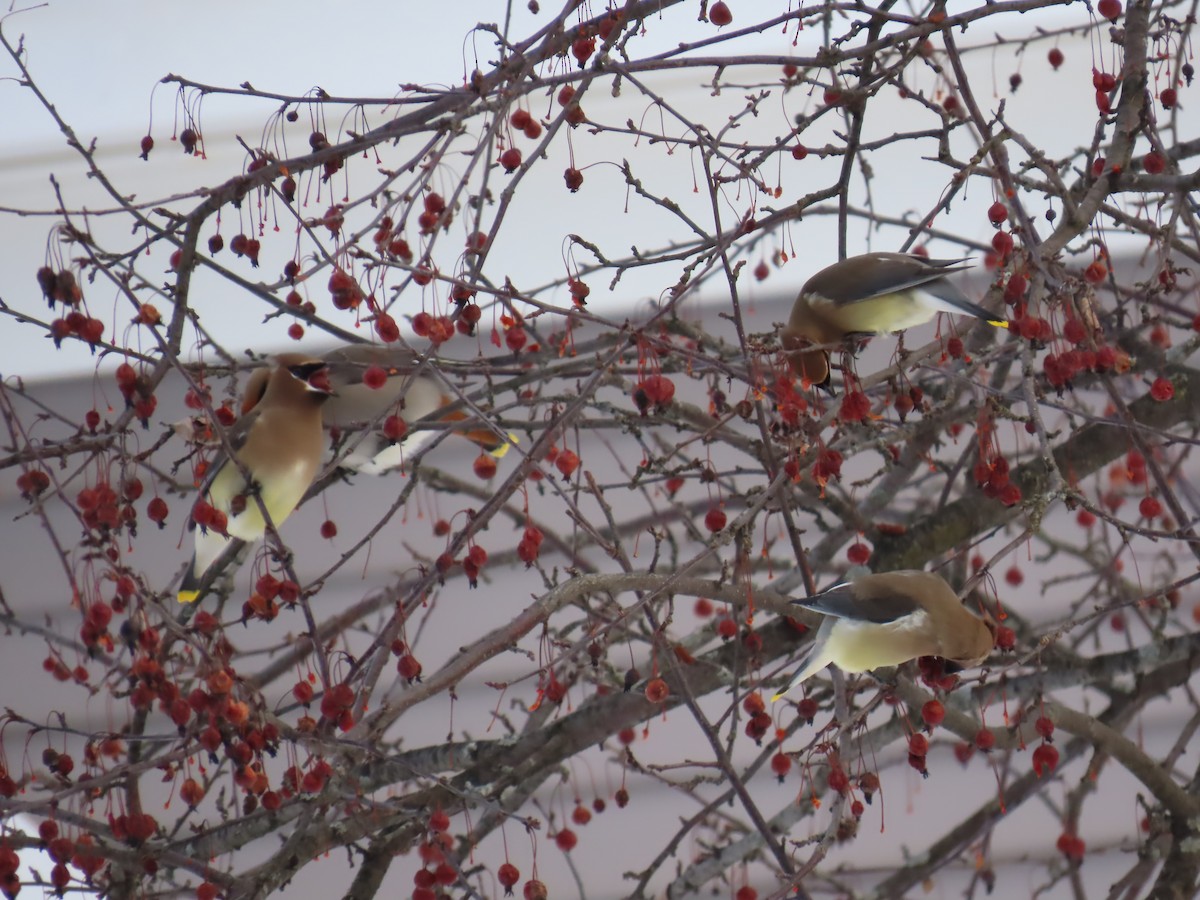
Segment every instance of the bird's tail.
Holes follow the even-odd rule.
[[[178,603],[195,603],[199,598],[200,578],[196,573],[196,561],[194,553],[185,572],[177,593]]]
[[[828,666],[833,661],[827,650],[827,639],[835,621],[832,617],[827,617],[820,627],[800,668],[793,676],[787,686],[773,695],[772,702],[776,702],[794,688]]]
[[[504,437],[492,430],[485,428],[457,428],[455,431],[497,458],[501,458],[507,453],[511,446],[519,442],[517,436],[511,433]],[[460,410],[455,410],[442,417],[442,421],[451,422],[460,422],[475,418],[469,414]]]
[[[1009,322],[967,298],[958,288],[949,282],[943,279],[934,283],[923,285],[923,289],[940,301],[944,311],[968,315],[999,328],[1009,328]]]

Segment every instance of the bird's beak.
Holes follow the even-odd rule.
[[[291,374],[305,384],[306,389],[312,392],[332,396],[336,395],[329,380],[329,371],[326,363],[322,361],[315,361],[298,364],[288,368]]]

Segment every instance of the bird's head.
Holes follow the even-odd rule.
[[[996,636],[997,624],[990,616],[979,617],[972,615],[970,626],[962,629],[956,636],[954,646],[946,648],[945,658],[962,669],[974,668],[982,664],[994,649]]]
[[[816,346],[802,334],[789,327],[782,331],[782,342],[787,360],[794,373],[807,384],[831,392],[830,356],[828,350]]]

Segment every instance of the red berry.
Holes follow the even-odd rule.
[[[363,384],[368,388],[372,390],[377,390],[383,387],[386,383],[388,375],[385,369],[379,365],[371,365],[363,372],[362,379]]]
[[[1122,12],[1122,6],[1119,0],[1100,0],[1095,7],[1098,13],[1112,22],[1116,22]]]
[[[945,715],[945,710],[943,704],[939,701],[935,699],[927,702],[922,706],[921,713],[922,718],[926,725],[932,729],[938,726],[944,721]]]
[[[830,770],[827,776],[827,784],[830,789],[838,793],[845,793],[849,788],[849,779],[847,775],[840,765],[834,765]]]
[[[1093,87],[1098,91],[1102,91],[1108,93],[1115,89],[1116,83],[1116,77],[1111,73],[1099,71],[1093,68]]]
[[[555,459],[555,466],[565,478],[570,478],[580,463],[579,457],[572,450],[564,450],[559,453]]]
[[[1035,722],[1035,729],[1042,738],[1048,741],[1051,739],[1054,731],[1054,724],[1052,720],[1046,716],[1042,715],[1037,718]]]
[[[381,341],[385,343],[392,343],[398,340],[400,336],[399,328],[393,317],[386,313],[381,313],[376,316],[374,326],[375,330]]]
[[[450,821],[448,816],[442,809],[435,809],[429,816],[428,824],[430,829],[435,832],[444,832],[449,829]]]
[[[331,520],[325,520],[320,527],[321,537],[329,541],[337,535],[337,527],[335,522]]]
[[[421,664],[410,654],[404,654],[397,660],[397,671],[401,677],[410,682],[418,679],[422,671]]]
[[[1047,55],[1047,58],[1053,69],[1057,70],[1064,62],[1064,56],[1062,52],[1059,48],[1055,47],[1056,48],[1051,48]]]
[[[564,828],[554,835],[555,842],[559,849],[565,852],[570,852],[577,844],[578,839],[576,833],[572,830],[568,828]]]
[[[1059,753],[1051,744],[1043,743],[1036,748],[1032,755],[1032,764],[1036,775],[1040,778],[1042,774],[1053,772],[1059,761]]]
[[[1166,165],[1166,161],[1164,157],[1156,151],[1152,151],[1144,156],[1142,160],[1143,169],[1149,174],[1154,175],[1160,174],[1165,171]]]
[[[806,158],[809,152],[805,146],[801,144],[798,144],[792,148],[791,153],[794,159],[798,161]]]
[[[1005,579],[1008,585],[1015,587],[1019,587],[1023,583],[1024,577],[1020,568],[1014,565],[1009,568],[1005,574]]]
[[[1165,402],[1171,400],[1174,396],[1175,391],[1173,383],[1165,377],[1159,376],[1151,385],[1150,393],[1154,400],[1161,402]]]
[[[987,751],[991,749],[995,746],[995,736],[988,728],[981,728],[976,734],[974,740],[974,744],[980,751]]]
[[[473,470],[475,475],[482,480],[488,480],[495,476],[497,469],[496,459],[491,455],[487,453],[481,453],[475,460],[473,464]]]
[[[506,172],[511,173],[521,166],[522,158],[521,150],[515,147],[510,147],[501,153],[499,157],[499,162]]]
[[[1155,519],[1162,515],[1162,504],[1156,497],[1149,495],[1142,499],[1139,505],[1139,511],[1142,516],[1147,519]]]
[[[707,529],[711,532],[715,533],[724,529],[727,523],[727,518],[725,512],[718,507],[713,507],[706,513],[704,521]]]
[[[872,550],[870,546],[860,541],[857,541],[848,548],[847,557],[850,562],[855,565],[865,565],[870,558]]]
[[[647,684],[645,688],[645,695],[648,701],[652,703],[661,703],[668,697],[670,692],[669,687],[662,678],[653,678]]]
[[[1160,94],[1160,101],[1164,109],[1172,109],[1178,104],[1177,91],[1173,88],[1165,88]]]
[[[781,782],[785,779],[792,766],[792,758],[781,751],[773,755],[770,761],[771,769]]]
[[[572,193],[577,192],[582,185],[584,178],[581,171],[573,167],[569,167],[564,172],[564,181],[567,187]]]
[[[385,437],[392,442],[398,442],[404,438],[407,432],[407,424],[403,418],[394,414],[387,417],[384,421],[382,430]]]
[[[512,889],[520,879],[520,872],[514,865],[506,862],[499,867],[497,871],[497,879],[501,885],[505,888],[505,895],[510,896],[514,895]]]
[[[527,335],[523,328],[519,326],[514,326],[507,329],[505,333],[505,343],[509,350],[515,353],[520,351],[525,345],[527,341]]]
[[[596,47],[596,41],[595,37],[581,37],[572,42],[571,51],[574,56],[581,67],[585,65],[587,61],[594,52]]]
[[[147,507],[147,517],[161,528],[163,526],[168,514],[168,508],[166,502],[160,497],[154,497],[149,503]]]
[[[987,215],[990,222],[997,227],[1003,224],[1008,219],[1008,211],[1003,202],[997,200],[988,208]]]
[[[909,752],[911,756],[923,757],[927,755],[929,746],[928,740],[923,734],[915,733],[909,736]]]
[[[708,12],[709,21],[716,26],[721,27],[731,24],[733,19],[732,14],[727,4],[723,0],[719,0],[710,6]]]

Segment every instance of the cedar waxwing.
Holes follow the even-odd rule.
[[[1007,328],[1009,323],[971,301],[944,276],[969,268],[960,260],[936,260],[903,253],[876,252],[850,257],[818,272],[806,282],[795,301],[789,320],[782,333],[782,343],[794,372],[815,386],[824,387],[831,377],[828,345],[841,343],[847,338],[899,331],[928,321],[940,312],[969,315],[998,327]]]
[[[919,570],[906,570],[866,575],[838,585],[812,597],[791,602],[826,616],[816,635],[805,663],[786,688],[775,695],[774,700],[832,663],[844,671],[855,673],[885,666],[894,666],[921,656],[939,656],[963,669],[981,664],[994,647],[994,626],[965,608],[949,584],[939,576]]]
[[[437,436],[437,431],[425,430],[412,433],[400,443],[389,440],[381,431],[383,422],[390,414],[399,414],[406,424],[421,420],[454,401],[435,376],[418,371],[421,358],[408,348],[353,343],[328,352],[322,358],[328,366],[328,380],[334,394],[321,410],[326,428],[337,428],[343,438],[337,457],[338,465],[367,474],[378,475],[399,466],[402,461],[401,447],[410,456],[425,442]],[[495,457],[502,457],[515,440],[514,436],[505,437],[484,427],[454,429]],[[268,373],[267,369],[257,369],[250,376],[243,396],[242,413],[252,410],[261,397]],[[374,389],[363,382],[364,373],[372,366],[380,366],[387,375],[383,385]],[[470,418],[469,412],[457,410],[439,417],[438,421],[461,422]]]
[[[198,588],[207,570],[221,554],[232,536],[251,543],[264,535],[266,527],[259,498],[276,528],[288,517],[305,494],[319,470],[324,447],[321,406],[330,395],[328,383],[321,378],[327,367],[326,362],[299,354],[281,354],[265,379],[260,400],[251,412],[238,421],[231,439],[239,466],[226,457],[215,462],[201,494],[210,506],[225,517],[225,534],[203,522],[196,528],[194,556],[178,592],[179,602],[193,602],[199,598]],[[251,483],[247,484],[242,468],[250,475]]]

